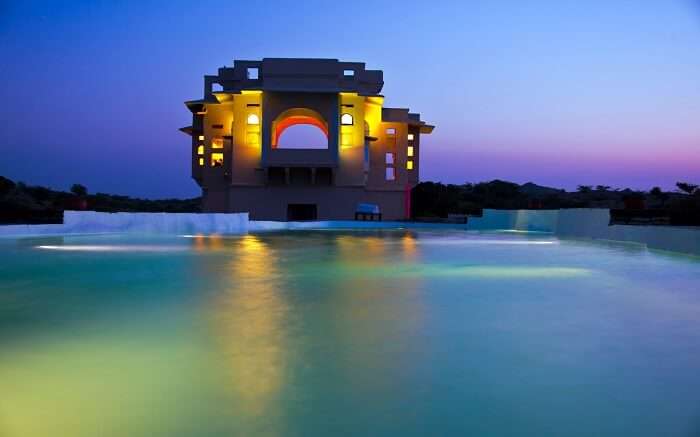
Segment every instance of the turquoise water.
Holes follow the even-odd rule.
[[[536,234],[314,231],[229,237],[142,237],[99,236],[0,240],[0,437],[82,436],[425,436],[478,435],[501,436],[688,436],[700,434],[700,259],[646,251],[641,246],[563,241]]]

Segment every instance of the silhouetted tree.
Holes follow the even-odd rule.
[[[592,190],[592,186],[588,185],[578,185],[577,187],[577,191],[580,193],[590,193]]]
[[[695,194],[698,190],[698,185],[696,184],[692,184],[685,182],[677,182],[676,185],[678,189],[690,195]]]
[[[607,191],[611,188],[610,186],[602,185],[597,185],[596,187],[596,191],[603,192]]]
[[[2,195],[9,192],[13,189],[15,188],[15,183],[11,180],[4,177],[0,176],[0,195]]]
[[[649,193],[661,201],[662,207],[665,207],[666,202],[669,198],[669,194],[664,192],[663,191],[660,187],[656,186],[651,189]]]
[[[72,193],[77,196],[82,197],[86,196],[88,192],[86,187],[84,185],[80,184],[73,184],[70,189],[71,193]]]

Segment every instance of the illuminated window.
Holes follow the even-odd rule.
[[[223,153],[212,153],[211,156],[211,166],[214,167],[218,167],[223,166],[223,162],[224,158]]]
[[[351,69],[346,69],[342,71],[344,72],[343,73],[344,77],[354,77],[355,73],[355,71]]]
[[[341,115],[341,124],[344,125],[353,125],[354,120],[352,115],[348,113],[345,113]]]
[[[200,157],[198,163],[199,161],[199,166],[204,166],[204,158]]]
[[[199,141],[204,141],[205,138],[204,135],[199,135],[198,138]]]
[[[413,146],[409,146],[407,149],[407,156],[409,157],[413,157],[414,155],[414,148]]]
[[[395,180],[395,175],[394,168],[392,167],[388,167],[386,168],[385,179],[390,181],[392,180]]]
[[[197,149],[197,155],[204,155],[204,145],[199,145]]]
[[[406,166],[407,170],[413,170],[413,162],[412,160],[408,160]]]
[[[385,160],[386,158],[386,164],[394,164],[394,154],[392,153],[386,153]]]
[[[259,77],[259,69],[256,67],[250,67],[246,69],[247,75],[247,79],[252,80],[257,80]]]
[[[258,146],[259,142],[259,134],[256,132],[248,132],[246,135],[246,144],[249,146]]]
[[[224,145],[223,138],[214,138],[212,141],[212,143],[211,147],[214,149],[223,149]]]
[[[387,128],[386,130],[386,134],[389,135],[395,135],[396,133],[396,129],[394,128]]]
[[[252,113],[248,115],[247,120],[247,124],[250,125],[259,125],[260,121],[258,115],[253,113]]]
[[[414,134],[410,134],[410,132],[407,136],[408,141],[413,141],[414,139]]]

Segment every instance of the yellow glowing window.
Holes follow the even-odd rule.
[[[407,170],[413,170],[413,162],[412,160],[408,160],[406,166]]]
[[[203,145],[199,145],[197,149],[197,154],[200,155],[204,155],[204,147]]]
[[[414,134],[408,134],[407,137],[408,141],[413,141],[414,139]]]
[[[341,145],[345,147],[353,145],[352,144],[352,133],[342,133],[341,136]]]
[[[204,166],[204,158],[200,157],[198,161],[199,162],[199,166]]]
[[[223,149],[224,145],[223,140],[223,138],[214,138],[212,141],[212,148],[215,149]]]
[[[248,132],[246,135],[246,143],[250,146],[257,146],[259,141],[259,134],[255,132]]]
[[[412,146],[408,146],[407,151],[407,156],[412,157],[414,156],[414,147]]]
[[[214,167],[218,167],[223,166],[223,163],[224,157],[223,153],[212,153],[211,156],[211,166]]]
[[[341,125],[353,125],[354,120],[352,115],[348,113],[345,113],[341,115]]]
[[[198,137],[199,141],[204,141],[205,138],[204,135],[199,135]]]
[[[259,125],[260,121],[258,115],[252,113],[248,115],[247,120],[247,124],[250,125]]]

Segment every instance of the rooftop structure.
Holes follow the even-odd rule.
[[[410,216],[410,190],[419,180],[421,134],[429,134],[434,129],[406,108],[383,108],[383,72],[378,70],[367,70],[364,63],[346,62],[330,59],[265,58],[261,61],[235,61],[233,67],[220,68],[217,75],[204,77],[204,98],[185,102],[193,117],[192,125],[181,129],[192,137],[192,176],[202,188],[203,210],[207,212],[249,212],[253,220],[353,219],[359,204],[377,204],[383,219],[404,219]],[[300,125],[311,126],[323,133],[326,143],[320,147],[287,147],[281,139],[287,130]]]

